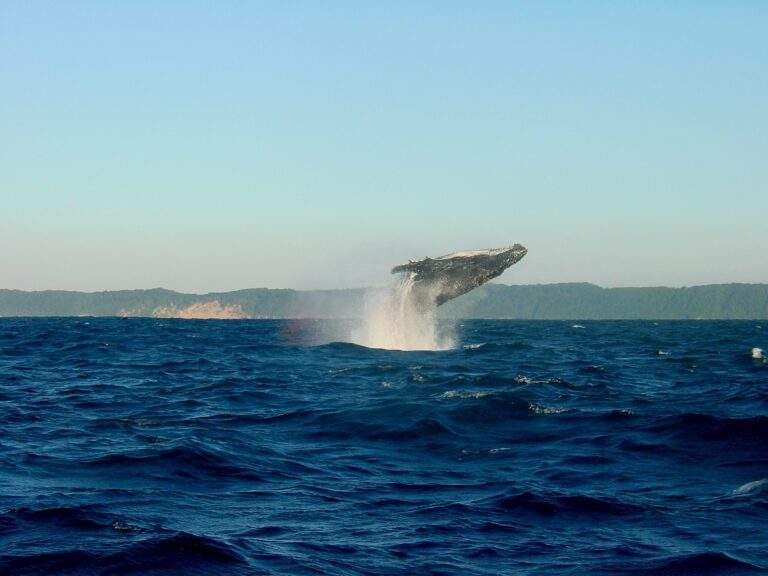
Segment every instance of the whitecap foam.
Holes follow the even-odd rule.
[[[491,392],[483,391],[452,390],[445,392],[438,397],[441,399],[477,399],[488,396],[492,393]]]
[[[484,344],[486,343],[474,343],[472,344],[467,344],[463,346],[464,349],[471,350],[478,349],[486,345]]]
[[[732,491],[732,495],[743,495],[751,493],[761,489],[768,484],[768,479],[764,478],[756,481],[749,482],[739,487]]]
[[[566,410],[563,408],[550,407],[538,405],[539,404],[529,403],[529,410],[532,414],[539,415],[551,415],[560,414]]]
[[[558,384],[562,381],[557,378],[547,378],[539,379],[531,378],[527,376],[523,375],[516,375],[512,380],[517,384],[529,385],[550,384]]]
[[[753,347],[751,353],[751,357],[754,359],[758,359],[760,360],[765,359],[764,354],[764,350],[758,347]]]

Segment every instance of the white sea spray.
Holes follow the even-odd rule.
[[[428,302],[434,302],[433,295],[420,293],[418,299],[414,289],[415,275],[411,273],[404,275],[386,290],[369,292],[365,303],[362,327],[352,334],[351,341],[372,348],[403,350],[443,350],[452,349],[455,345],[454,331],[450,325],[439,325],[435,316],[436,307]],[[433,288],[435,297],[441,288],[436,284]]]

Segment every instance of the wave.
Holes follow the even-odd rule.
[[[492,424],[517,419],[561,414],[565,409],[552,406],[546,406],[532,401],[525,397],[509,392],[499,392],[466,390],[462,391],[451,390],[441,395],[441,401],[446,402],[444,413],[454,421],[464,424],[482,424],[486,426]]]
[[[506,493],[493,496],[482,502],[485,507],[490,508],[498,512],[511,513],[518,515],[534,514],[540,516],[567,515],[610,517],[622,517],[644,513],[646,509],[641,506],[614,499],[602,498],[578,494],[572,495],[553,493],[536,493],[528,491],[513,493]]]
[[[768,574],[768,569],[762,566],[738,559],[726,553],[717,551],[707,551],[696,553],[675,555],[643,563],[624,563],[608,567],[607,572],[618,574],[656,576],[729,576],[759,574]]]
[[[263,477],[248,467],[232,462],[241,462],[243,460],[232,455],[220,455],[199,446],[178,446],[172,448],[145,451],[136,453],[113,453],[79,463],[84,466],[103,469],[113,468],[118,471],[129,467],[134,473],[147,473],[160,474],[173,479],[208,477],[216,478],[225,477],[254,481],[264,481]]]
[[[531,385],[551,385],[549,386],[572,388],[576,386],[559,378],[555,377],[533,377],[520,374],[513,376],[503,375],[491,372],[482,374],[472,375],[459,374],[446,381],[445,386],[465,385],[469,384],[497,388],[524,386]]]
[[[530,350],[534,347],[528,342],[519,340],[504,342],[489,342],[465,344],[462,348],[463,352],[468,356],[481,355],[489,355],[506,352],[512,353]]]
[[[253,570],[245,558],[233,547],[223,541],[208,537],[179,532],[171,535],[142,540],[112,553],[101,553],[79,549],[28,555],[0,554],[0,573],[22,576],[38,576],[42,574],[143,574],[160,573],[211,574],[223,570],[232,575],[253,574]]]
[[[742,485],[732,491],[730,495],[738,496],[742,496],[758,494],[763,492],[768,491],[768,479],[766,478],[761,479],[749,482]]]
[[[585,519],[599,519],[607,521],[613,518],[622,519],[647,513],[651,510],[642,506],[610,498],[590,496],[581,494],[565,494],[553,492],[508,491],[477,499],[446,501],[417,508],[416,513],[423,515],[449,516],[454,518],[475,517],[480,514],[489,519],[484,524],[486,531],[513,532],[518,530],[517,521],[530,522],[540,518],[560,519],[575,523]]]
[[[763,446],[768,452],[768,443],[764,442],[768,434],[768,416],[754,416],[741,418],[729,417],[719,417],[714,415],[699,413],[683,413],[662,418],[647,428],[657,433],[669,434],[680,437],[694,437],[701,440],[717,442],[746,443],[752,445]]]
[[[383,353],[384,349],[372,347],[369,347],[363,344],[351,342],[335,341],[336,342],[325,343],[314,346],[315,349],[326,350],[333,352],[352,352],[356,354],[368,354],[372,351],[381,350]]]
[[[82,530],[95,530],[109,528],[114,521],[112,517],[100,512],[94,506],[81,506],[77,507],[57,507],[37,509],[26,508],[11,509],[2,516],[7,526],[17,528],[25,524],[50,524],[66,528]]]
[[[351,439],[355,438],[373,441],[407,441],[411,442],[426,441],[440,437],[448,439],[459,435],[438,419],[426,417],[420,418],[409,424],[402,424],[390,421],[373,422],[337,414],[324,414],[319,416],[312,422],[311,429],[306,431],[307,436],[318,439]]]
[[[457,330],[458,342],[479,345],[439,352],[382,350],[341,342],[314,346],[347,328],[292,325],[280,321],[88,320],[0,320],[0,503],[0,575],[79,574],[392,574],[417,573],[483,574],[545,572],[568,574],[737,574],[761,571],[767,554],[763,525],[768,505],[768,461],[767,364],[748,358],[749,347],[762,344],[751,323],[671,323],[589,322],[583,330],[569,329],[572,322],[464,322]]]

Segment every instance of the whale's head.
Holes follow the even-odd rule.
[[[527,249],[520,244],[516,244],[507,247],[488,250],[488,257],[485,259],[477,259],[477,267],[473,269],[478,273],[476,281],[479,285],[499,276],[510,267],[520,261],[527,253]]]
[[[521,260],[527,253],[527,248],[526,248],[520,244],[515,244],[497,255],[497,259],[503,264],[505,269]]]

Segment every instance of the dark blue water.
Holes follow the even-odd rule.
[[[385,352],[342,343],[314,345],[330,327],[312,322],[107,319],[0,319],[0,574],[462,574],[750,574],[768,569],[768,363],[750,356],[751,347],[768,348],[768,325],[752,322],[582,322],[468,322],[458,327],[460,348],[444,352]]]

